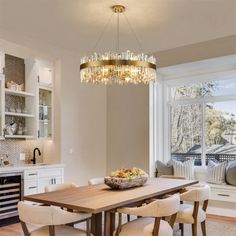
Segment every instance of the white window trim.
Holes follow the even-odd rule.
[[[151,84],[149,89],[150,93],[149,97],[150,101],[149,105],[150,111],[150,121],[149,125],[150,143],[150,154],[149,171],[151,176],[153,176],[155,169],[155,161],[158,160],[165,162],[169,160],[171,151],[170,150],[170,119],[169,114],[170,105],[179,105],[183,104],[196,103],[196,102],[205,104],[209,102],[216,102],[225,101],[236,100],[236,95],[229,95],[210,97],[191,99],[186,99],[175,101],[170,102],[170,98],[168,94],[168,88],[180,85],[185,85],[190,84],[197,81],[199,82],[204,82],[235,78],[236,74],[236,67],[234,64],[234,60],[236,55],[214,59],[206,60],[208,63],[212,61],[214,62],[214,65],[217,70],[209,72],[204,72],[204,70],[200,70],[198,66],[196,73],[194,73],[192,69],[189,77],[187,72],[184,76],[180,74],[179,77],[175,72],[174,76],[163,76],[164,73],[159,72],[157,78],[159,80]],[[203,154],[202,161],[203,165],[199,168],[205,168],[205,150],[203,150]],[[226,61],[225,65],[220,66],[223,58]],[[224,58],[228,58],[230,63],[227,65],[227,60]],[[206,127],[202,127],[202,134],[204,131]],[[165,70],[169,68],[164,68],[159,70],[161,71]],[[200,75],[199,71],[203,71]],[[217,66],[217,61],[220,63]],[[203,143],[205,138],[202,138]]]

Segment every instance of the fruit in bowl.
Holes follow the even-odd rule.
[[[111,176],[105,177],[104,181],[106,185],[107,185],[113,189],[126,189],[134,187],[136,187],[144,185],[147,181],[148,177],[147,173],[142,170],[142,169],[134,167],[135,168],[126,168],[115,171],[110,174],[110,175]]]

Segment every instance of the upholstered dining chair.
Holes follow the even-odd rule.
[[[159,199],[152,202],[146,205],[140,207],[128,208],[124,208],[118,209],[119,215],[119,225],[113,235],[116,236],[173,236],[173,227],[177,213],[179,209],[180,203],[180,198],[178,194],[177,194],[165,199]],[[139,218],[122,225],[122,213],[131,215],[142,216]],[[162,219],[164,217],[171,217],[169,222]]]
[[[86,231],[82,230],[71,227],[66,225],[66,224],[79,221],[84,217],[79,213],[74,213],[63,210],[57,207],[49,206],[36,206],[27,204],[23,202],[18,202],[18,208],[19,216],[23,231],[25,236],[66,236],[64,235],[73,236],[92,236],[88,227]],[[40,227],[30,233],[27,227],[27,224],[39,225]]]
[[[53,184],[45,186],[45,192],[53,192],[63,190],[71,189],[79,187],[77,184],[71,183],[64,183],[60,184]],[[81,216],[79,221],[72,223],[77,223],[75,224],[70,224],[76,227],[78,226],[78,223],[86,222],[87,228],[90,228],[90,222],[92,215],[93,214],[85,213],[80,212],[80,216]],[[71,211],[68,209],[63,209],[66,210]]]
[[[184,234],[184,224],[191,224],[192,226],[192,234],[193,236],[197,236],[197,224],[201,222],[201,227],[203,235],[204,236],[206,236],[206,212],[208,204],[208,200],[210,196],[210,187],[207,185],[200,185],[193,188],[180,195],[181,205],[177,215],[176,222],[179,223],[181,231],[181,236],[185,235]],[[199,204],[203,202],[202,206]],[[188,204],[184,203],[184,202],[188,202]]]
[[[92,178],[94,179],[90,179],[88,182],[88,185],[91,186],[101,184],[105,183],[104,182],[104,178]]]
[[[181,176],[167,175],[162,175],[160,176],[159,177],[159,178],[163,178],[172,179],[183,179],[181,180],[187,179],[185,177]]]
[[[76,184],[72,183],[63,183],[61,184],[52,184],[45,186],[45,192],[51,192],[63,190],[74,188],[80,187]]]
[[[186,178],[182,176],[167,175],[162,175],[158,178],[172,179],[181,180],[185,180]],[[182,193],[186,191],[185,187],[184,189],[183,189],[179,191],[174,191],[173,193],[164,195],[163,197],[165,198],[170,196],[178,192]]]

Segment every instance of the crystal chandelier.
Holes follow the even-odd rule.
[[[112,11],[117,14],[117,45],[116,52],[106,52],[103,54],[95,53],[90,56],[86,56],[81,59],[80,70],[80,78],[82,82],[92,83],[99,84],[109,84],[113,82],[115,83],[122,84],[130,83],[137,84],[142,83],[147,84],[151,81],[154,81],[156,78],[156,58],[145,54],[144,53],[138,54],[128,51],[124,52],[119,52],[119,15],[125,12],[125,7],[120,5],[112,6]],[[131,27],[129,23],[127,18],[126,18],[128,25]],[[139,42],[136,37],[137,42]]]

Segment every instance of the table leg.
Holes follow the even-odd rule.
[[[91,231],[94,236],[102,236],[102,213],[96,213],[98,214],[94,214],[92,215],[91,226]]]
[[[111,217],[110,222],[110,236],[113,236],[113,233],[115,229],[115,219],[116,213],[114,212],[109,213],[111,214],[110,217]]]
[[[113,236],[113,233],[115,229],[115,212],[110,211],[106,211],[108,212],[105,212],[104,227],[104,236]]]
[[[111,219],[111,215],[109,211],[107,211],[105,212],[104,225],[104,236],[110,236],[110,229]]]

